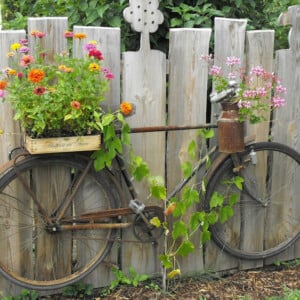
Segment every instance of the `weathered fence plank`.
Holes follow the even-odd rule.
[[[254,66],[262,66],[267,71],[271,73],[273,70],[274,36],[274,30],[262,30],[258,31],[246,31],[245,64],[246,77]],[[244,223],[242,237],[244,237],[243,242],[243,246],[248,249],[255,246],[255,249],[263,249],[264,241],[264,231],[265,217],[258,215],[256,210],[253,206],[249,207],[245,205],[243,208],[243,212],[241,212],[244,217]],[[255,141],[264,141],[268,140],[269,132],[269,127],[270,113],[265,113],[266,121],[258,124],[247,124],[246,129],[246,134],[251,135],[255,134]],[[239,269],[248,269],[258,267],[263,265],[263,260],[258,260],[256,261],[241,261],[239,265]],[[264,174],[266,170],[262,169],[258,173],[259,178],[266,178]]]
[[[6,133],[0,136],[0,165],[8,161],[8,153],[17,146],[21,144],[21,137],[19,124],[13,120],[13,113],[10,104],[1,102],[0,103],[0,128]],[[0,31],[0,58],[1,56],[0,65],[0,71],[8,66],[8,59],[7,54],[10,50],[10,46],[11,44],[19,42],[20,39],[25,38],[25,30],[19,30],[13,31],[9,30],[5,31]]]
[[[286,50],[279,50],[276,54],[276,75],[282,80],[282,84],[287,88],[287,93],[286,97],[287,104],[284,109],[279,110],[275,112],[274,121],[272,128],[272,139],[290,146],[300,152],[300,141],[299,137],[300,123],[300,104],[299,100],[300,80],[300,41],[299,37],[300,31],[300,6],[289,6],[288,15],[280,20],[281,25],[292,24],[289,36],[289,44],[290,48]],[[294,174],[294,181],[290,188],[290,195],[284,197],[282,205],[278,207],[278,213],[288,213],[292,222],[299,224],[300,208],[300,202],[296,201],[292,202],[293,197],[298,197],[300,190],[300,174]],[[287,251],[273,258],[283,261],[297,257],[300,257],[300,241],[298,241],[295,246],[290,247]],[[284,230],[282,226],[276,222],[276,218],[270,220],[271,225],[269,234],[270,238],[279,234],[285,234],[281,231]],[[284,168],[280,166],[274,179],[279,180],[285,177],[285,172],[293,172],[288,168]]]
[[[110,83],[110,89],[106,95],[106,100],[102,103],[106,106],[113,107],[118,107],[120,103],[120,73],[121,65],[120,56],[121,58],[120,49],[120,28],[95,27],[79,26],[74,26],[73,31],[75,33],[85,33],[88,38],[84,40],[84,44],[92,40],[97,42],[97,47],[103,54],[104,59],[102,67],[108,68],[114,75],[114,79]],[[108,265],[104,264],[100,265],[96,270],[85,279],[85,282],[92,284],[95,286],[103,286],[108,285],[114,278],[110,267],[110,264],[118,265],[118,246],[117,242],[112,249],[110,255],[104,260],[109,263]],[[83,43],[75,38],[73,46],[73,53],[74,57],[84,57],[86,54],[83,48]],[[88,186],[86,192],[91,191],[92,186]],[[94,199],[95,203],[100,199],[96,197]],[[82,195],[84,195],[86,191],[82,191]],[[94,193],[95,197],[98,193]],[[93,208],[93,205],[89,206]]]
[[[153,1],[149,2],[149,7],[146,2],[136,1],[131,1],[129,7],[125,9],[124,14],[126,19],[131,25],[133,29],[141,33],[141,42],[139,51],[132,51],[123,53],[122,92],[122,100],[132,102],[136,107],[136,114],[128,119],[129,124],[133,127],[156,126],[165,125],[166,113],[166,54],[157,50],[150,50],[149,33],[157,31],[157,27],[163,20],[161,12],[157,9],[158,5],[158,1]],[[136,134],[132,135],[132,143],[135,153],[143,158],[149,164],[151,175],[157,175],[164,176],[165,172],[165,133],[161,132],[156,133]],[[161,251],[162,247],[162,242],[158,247],[152,243],[137,243],[123,243],[122,264],[124,270],[128,270],[128,266],[132,266],[140,273],[146,273],[152,274],[160,272],[157,251]],[[148,190],[146,181],[136,185],[139,199],[146,204],[157,203],[157,200],[149,199],[148,194]],[[123,239],[133,239],[132,231],[128,230],[124,230]],[[149,257],[153,259],[149,265]]]
[[[240,58],[242,68],[245,63],[244,53],[245,47],[245,35],[247,20],[240,20],[221,18],[215,18],[215,38],[214,36],[215,46],[214,52],[215,64],[220,66],[226,71],[226,58],[233,56]],[[205,269],[223,270],[235,268],[238,266],[238,261],[217,248],[212,242],[207,244],[205,252],[206,257],[205,260]],[[212,107],[212,119],[215,120],[215,114],[219,112],[219,105],[215,103]]]
[[[74,26],[73,32],[77,33],[81,32],[87,34],[87,41],[93,40],[97,42],[97,47],[103,54],[104,59],[103,66],[109,69],[114,75],[114,79],[110,83],[110,89],[106,95],[106,100],[104,104],[105,105],[113,107],[118,107],[120,103],[120,86],[121,64],[121,33],[119,28],[98,27],[90,26],[92,27],[82,26]],[[84,53],[82,49],[82,43],[75,40],[73,48],[74,53],[74,57],[83,57]]]
[[[170,29],[169,63],[168,116],[169,125],[175,125],[179,126],[188,125],[196,125],[206,123],[207,100],[207,67],[206,63],[200,60],[200,55],[208,55],[211,29]],[[197,132],[194,130],[191,131],[169,132],[167,140],[167,175],[167,186],[170,193],[182,178],[181,164],[190,159],[187,152],[188,144],[193,140],[197,139]],[[182,264],[182,271],[189,272],[199,269],[203,269],[202,250],[199,239],[200,233],[199,231],[194,240],[195,248],[196,251],[184,260]],[[191,184],[198,184],[194,180]],[[193,209],[200,209],[194,207]]]

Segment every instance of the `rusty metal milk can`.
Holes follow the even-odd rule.
[[[231,102],[221,102],[222,110],[220,116],[218,120],[218,133],[219,151],[227,153],[242,152],[244,149],[244,122],[239,121],[238,110],[238,104]]]

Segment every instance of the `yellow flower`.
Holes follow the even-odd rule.
[[[7,74],[10,75],[16,75],[17,73],[17,71],[13,69],[9,69],[8,71],[7,69]]]
[[[168,273],[167,277],[171,279],[175,277],[176,276],[182,275],[181,274],[181,273],[180,269],[177,269],[173,270],[169,273]]]
[[[60,71],[68,73],[73,72],[73,68],[69,67],[68,67],[65,65],[59,65],[58,68]]]
[[[87,43],[90,44],[97,45],[97,41],[93,40],[91,40]]]
[[[0,130],[0,134],[1,136],[4,132],[1,128]]]
[[[19,43],[13,43],[10,47],[11,50],[14,51],[18,50],[21,46],[21,44]]]
[[[91,63],[89,66],[89,70],[92,71],[100,71],[101,69],[100,65],[96,63]]]

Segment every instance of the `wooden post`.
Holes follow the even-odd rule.
[[[201,55],[207,55],[209,50],[209,44],[211,33],[211,29],[171,29],[170,34],[169,61],[169,85],[168,117],[169,125],[176,125],[180,126],[188,124],[191,125],[206,123],[207,99],[207,80],[208,76],[207,72],[208,68],[206,63],[200,59]],[[168,133],[167,146],[167,186],[170,193],[183,177],[180,165],[190,159],[188,155],[188,146],[191,141],[197,139],[197,131],[192,130],[181,132],[172,132]],[[183,272],[191,273],[203,269],[202,250],[199,239],[200,233],[199,231],[192,240],[195,245],[195,251],[181,262],[181,268]],[[189,212],[192,213],[199,208],[194,206]],[[200,184],[194,180],[191,184]],[[190,215],[188,214],[186,218],[187,223]]]

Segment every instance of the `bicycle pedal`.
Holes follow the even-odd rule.
[[[136,199],[131,199],[133,200],[130,200],[129,204],[129,208],[130,208],[137,214],[139,214],[143,212],[145,208],[145,204],[141,202]]]

